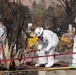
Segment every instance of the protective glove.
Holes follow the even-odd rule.
[[[40,49],[37,50],[40,51]]]
[[[47,54],[48,53],[45,49],[45,54]]]

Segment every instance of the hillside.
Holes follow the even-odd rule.
[[[38,4],[42,2],[40,1],[44,1],[47,8],[50,4],[60,3],[56,0],[21,0],[21,3],[24,5],[30,6],[28,7],[31,8],[34,1]],[[12,2],[14,0],[9,0]],[[20,0],[15,0],[17,2]]]

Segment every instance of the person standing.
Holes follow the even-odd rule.
[[[7,36],[6,35],[6,29],[2,22],[0,20],[0,59],[3,59],[3,48],[2,50],[3,41],[5,41]]]
[[[34,32],[35,32],[35,33],[38,38],[38,48],[37,55],[39,56],[52,55],[54,54],[54,51],[56,47],[57,46],[59,41],[58,37],[55,33],[50,30],[45,30],[41,27],[37,27],[39,28],[36,28]],[[38,59],[38,63],[34,66],[39,66],[43,64],[46,66],[44,67],[49,67],[53,66],[54,62],[54,56],[49,56],[47,57],[39,57]]]
[[[73,59],[72,60],[72,66],[76,66],[76,34],[75,33],[74,40],[73,49],[73,53],[75,53],[75,54],[72,55]]]

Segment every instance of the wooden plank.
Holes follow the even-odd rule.
[[[38,71],[38,75],[48,75],[46,73],[48,72],[44,71]]]
[[[58,70],[54,71],[38,71],[38,75],[76,75],[76,71],[74,70]]]

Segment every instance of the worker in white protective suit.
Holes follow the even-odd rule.
[[[37,54],[39,56],[52,55],[53,55],[55,49],[58,44],[59,40],[57,35],[53,32],[49,30],[44,30],[41,26],[40,28],[36,28],[35,31],[35,33],[38,37],[38,44],[39,42]],[[54,56],[50,56],[46,57],[39,57],[38,60],[38,64],[37,64],[34,66],[39,66],[43,64],[46,66],[44,67],[49,67],[53,66],[54,62]]]
[[[72,58],[73,56],[72,62],[72,66],[76,66],[76,55],[75,51],[76,53],[76,35],[75,33],[74,40],[73,49],[73,53],[75,53],[75,54],[73,54]]]
[[[4,27],[1,21],[0,24],[0,59],[3,59],[3,55],[2,46],[2,42],[6,40],[6,30],[5,25]]]

